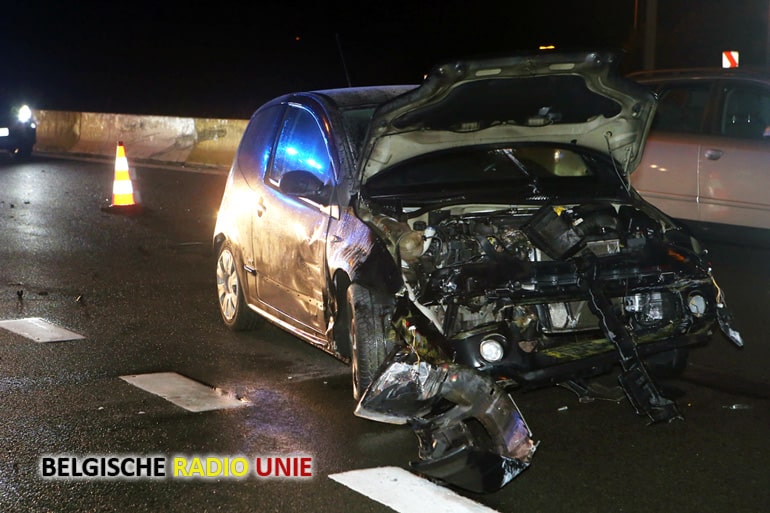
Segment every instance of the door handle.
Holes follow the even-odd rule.
[[[710,160],[719,160],[723,154],[723,150],[714,149],[710,149],[705,152],[705,157]]]
[[[263,199],[260,197],[257,201],[255,209],[256,209],[257,216],[260,217],[263,215],[266,210],[266,208],[264,204]]]

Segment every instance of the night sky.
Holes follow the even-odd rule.
[[[634,31],[634,0],[430,1],[292,2],[175,2],[138,0],[83,2],[29,0],[1,9],[0,34],[3,62],[0,72],[0,85],[38,108],[67,110],[204,116],[247,117],[260,103],[288,91],[340,87],[351,85],[415,83],[437,62],[477,55],[497,55],[535,49],[541,44],[553,44],[562,49],[585,48],[617,49],[623,53],[623,71],[640,69],[645,0],[639,0],[638,30]],[[764,65],[767,45],[767,0],[659,0],[657,67],[719,65],[721,49],[740,49],[742,64]]]

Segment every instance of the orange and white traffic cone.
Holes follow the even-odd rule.
[[[138,201],[138,193],[135,194],[123,142],[119,141],[117,146],[115,164],[115,172],[113,185],[112,202],[109,207],[102,209],[109,212],[132,213],[137,213],[141,211],[141,206]]]

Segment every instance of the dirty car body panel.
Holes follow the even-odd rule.
[[[651,358],[679,366],[687,347],[708,340],[717,325],[737,344],[742,344],[700,245],[686,230],[640,198],[627,179],[639,162],[656,101],[646,90],[613,74],[614,57],[608,53],[552,54],[457,62],[435,68],[420,87],[386,87],[300,93],[279,98],[259,109],[250,122],[231,170],[214,234],[219,299],[224,322],[234,328],[253,326],[254,312],[351,364],[358,416],[412,426],[421,447],[415,471],[452,485],[482,493],[497,490],[527,467],[537,446],[508,388],[565,383],[587,394],[586,380],[619,367],[619,387],[637,412],[656,423],[682,417],[675,403],[661,394],[646,365]]]

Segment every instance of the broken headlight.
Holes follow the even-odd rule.
[[[630,319],[634,325],[640,328],[654,328],[666,323],[678,316],[678,310],[674,298],[672,294],[659,291],[654,291],[627,296],[623,298],[624,309],[630,317]]]

